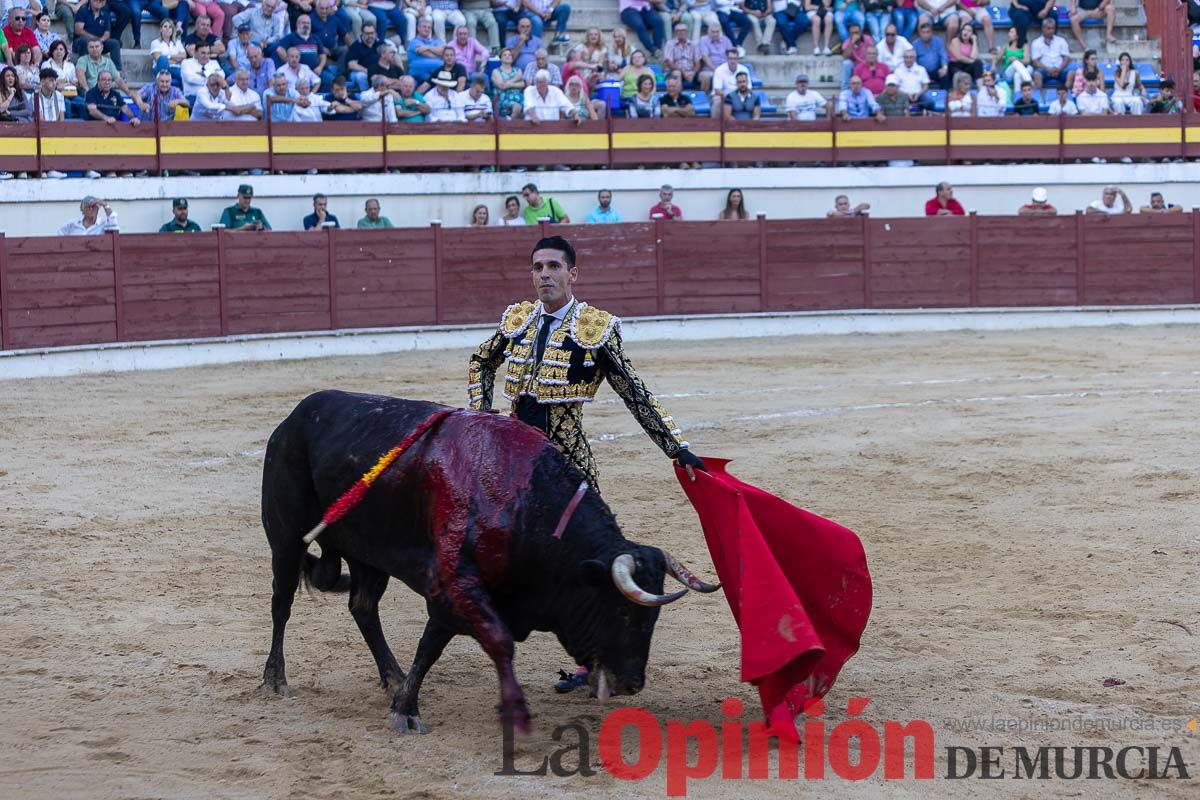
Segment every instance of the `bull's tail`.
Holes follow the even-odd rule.
[[[300,562],[300,579],[306,590],[316,589],[323,592],[345,592],[350,590],[350,576],[342,571],[341,567],[342,561],[338,554],[323,549],[320,558],[306,552]]]

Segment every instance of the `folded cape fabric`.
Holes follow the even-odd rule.
[[[856,652],[871,609],[872,587],[862,543],[854,532],[727,474],[727,460],[705,457],[708,474],[696,471],[696,481],[690,481],[682,468],[676,467],[677,478],[698,514],[717,573],[741,633],[741,679],[756,685],[772,733],[796,738],[794,719],[809,698],[820,698],[831,688],[843,664]]]

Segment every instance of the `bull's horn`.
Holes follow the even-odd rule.
[[[668,572],[681,583],[701,593],[711,593],[717,591],[722,584],[710,584],[698,578],[679,562],[669,551],[663,550]]]
[[[645,591],[636,584],[633,578],[635,564],[632,554],[621,554],[614,559],[611,570],[614,583],[620,592],[631,601],[640,605],[651,607],[660,607],[675,601],[688,592],[687,587],[670,594],[658,595]]]

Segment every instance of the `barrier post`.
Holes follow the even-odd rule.
[[[389,149],[388,144],[388,123],[387,119],[385,98],[380,96],[381,116],[382,145],[383,153],[381,174],[386,174],[388,171]]]
[[[765,312],[769,310],[769,282],[767,253],[766,214],[761,212],[757,216],[758,255],[760,290],[760,312]]]
[[[613,134],[611,109],[607,109],[605,114],[607,141],[608,147],[608,156],[607,169],[613,169]]]
[[[1193,302],[1200,303],[1200,209],[1193,208],[1191,213],[1193,226]],[[3,241],[2,234],[0,234],[0,270],[3,270]],[[4,289],[0,285],[0,290]]]
[[[945,143],[944,148],[944,157],[945,163],[948,167],[951,162],[950,156],[951,150],[951,120],[952,118],[947,108],[947,112],[944,116],[944,139]]]
[[[969,303],[971,307],[976,307],[980,304],[978,300],[979,286],[979,256],[978,233],[978,223],[976,211],[972,210],[969,215],[969,246],[970,250]]]
[[[1083,305],[1085,297],[1085,264],[1084,241],[1084,215],[1082,211],[1076,209],[1075,216],[1076,276],[1076,305]]]
[[[158,112],[158,99],[156,95],[153,99],[155,106],[155,118],[154,122],[155,140],[155,172],[160,178],[162,174],[161,128],[161,116]]]
[[[35,90],[33,93],[34,99],[34,113],[36,148],[36,173],[38,178],[43,177],[42,135],[41,132],[41,107],[42,103],[40,93]]]
[[[830,115],[830,126],[832,141],[832,166],[837,167],[839,162],[838,143],[838,116],[836,112],[836,103],[835,101],[833,111]]]
[[[218,289],[219,293],[220,336],[227,336],[229,331],[228,318],[228,302],[226,256],[225,250],[226,242],[226,232],[225,227],[217,228]]]
[[[327,242],[327,258],[330,326],[331,331],[339,328],[337,295],[336,258],[336,246],[335,235],[336,227],[325,227]]]
[[[720,165],[723,169],[726,165],[725,122],[725,116],[723,112],[724,107],[722,97],[722,104],[719,115],[720,147],[719,155]]]
[[[123,301],[123,280],[121,264],[120,235],[118,230],[109,231],[113,268],[113,276],[114,298],[116,321],[116,341],[125,341],[125,325]]]
[[[271,110],[272,104],[269,98],[265,110],[266,114],[268,145],[268,174],[275,174],[274,144],[273,141],[273,132],[271,116]]]
[[[10,331],[11,325],[9,310],[8,263],[5,233],[0,230],[0,350],[11,348],[11,335]]]
[[[656,270],[656,314],[663,315],[665,307],[665,257],[663,245],[663,238],[665,230],[664,221],[660,216],[654,223]]]
[[[430,222],[433,234],[434,266],[435,279],[434,285],[435,324],[442,324],[443,318],[442,298],[443,294],[443,234],[441,220]]]
[[[865,213],[859,216],[860,220],[861,236],[863,252],[862,261],[863,287],[863,308],[872,308],[873,302],[871,283],[870,221],[869,215]]]
[[[1066,117],[1065,113],[1058,115],[1058,149],[1059,151],[1058,160],[1060,164],[1065,163],[1064,121]]]

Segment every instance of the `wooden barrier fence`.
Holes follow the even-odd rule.
[[[317,124],[257,122],[149,122],[138,127],[74,122],[25,124],[0,122],[0,171],[32,173],[94,169],[100,171],[255,169],[302,172],[308,169],[366,171],[439,167],[496,169],[549,164],[602,167],[703,162],[729,164],[752,162],[824,164],[902,159],[939,163],[966,160],[1062,160],[1097,157],[1189,158],[1200,154],[1200,114],[1137,116],[956,118],[945,116],[842,121],[836,117],[815,122],[673,119],[572,122],[402,123],[338,122]]]
[[[1122,216],[871,218],[650,222],[613,225],[408,229],[241,233],[224,231],[186,235],[113,233],[89,237],[6,238],[0,234],[0,349],[8,349],[310,330],[494,322],[506,303],[531,296],[527,257],[538,236],[552,230],[571,239],[579,255],[581,297],[621,316],[851,309],[1200,303],[1200,211],[1183,214]]]

